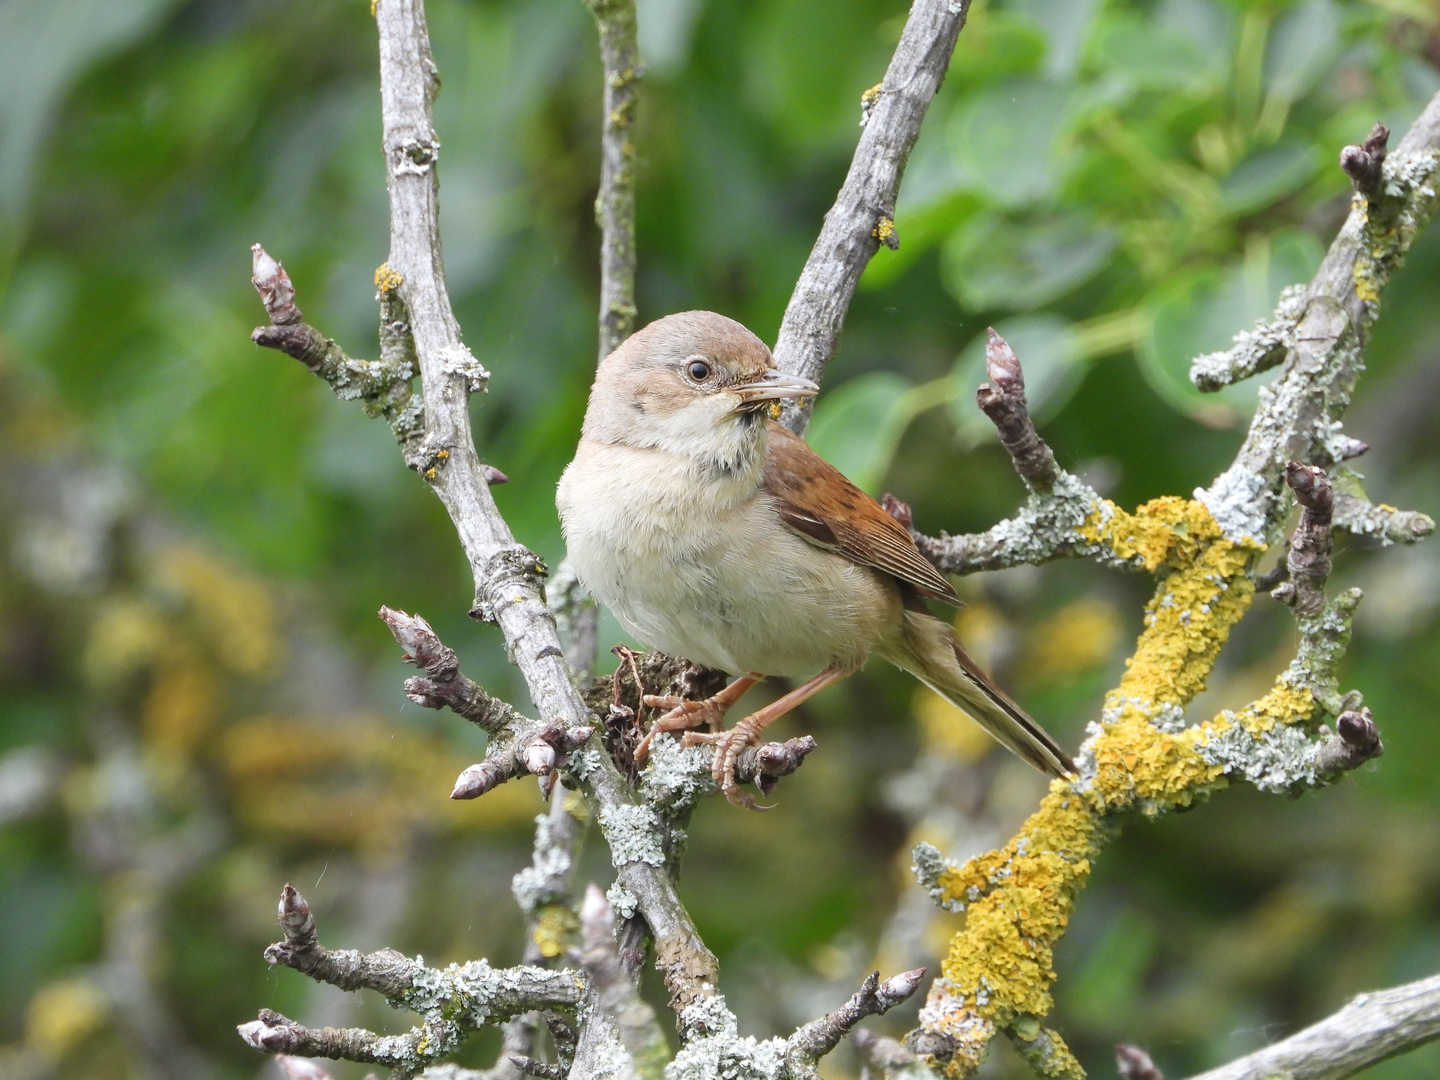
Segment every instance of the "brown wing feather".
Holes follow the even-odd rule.
[[[959,599],[950,583],[921,554],[906,529],[792,432],[773,421],[766,421],[769,445],[763,487],[776,501],[783,521],[811,542],[843,555],[855,562],[881,570],[915,587],[925,596],[958,605]]]

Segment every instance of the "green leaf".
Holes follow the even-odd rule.
[[[1321,154],[1309,144],[1285,143],[1254,153],[1238,164],[1220,183],[1222,205],[1229,214],[1240,215],[1262,208],[1295,191],[1308,182],[1321,165]]]
[[[1229,349],[1237,332],[1251,327],[1258,320],[1270,317],[1283,287],[1308,279],[1318,266],[1324,251],[1313,235],[1301,229],[1286,229],[1269,238],[1256,239],[1245,256],[1222,269],[1212,268],[1182,272],[1155,290],[1143,305],[1147,326],[1136,351],[1142,370],[1152,387],[1175,408],[1210,426],[1225,427],[1239,423],[1253,411],[1264,375],[1214,393],[1200,393],[1189,380],[1190,361],[1200,354]]]
[[[905,428],[915,414],[915,402],[908,395],[913,385],[903,377],[887,372],[873,372],[856,377],[819,397],[806,439],[813,449],[837,468],[862,490],[875,494],[883,480]]]
[[[1037,79],[1013,79],[967,99],[956,111],[950,130],[950,144],[966,184],[995,204],[1008,207],[1024,206],[1054,194],[1064,173],[1059,139],[1064,129],[1070,95],[1069,87]]]
[[[1047,42],[1044,64],[1046,74],[1055,79],[1071,79],[1077,73],[1087,36],[1100,6],[1099,0],[1067,0],[1063,3],[1056,3],[1051,0],[1012,0],[1011,9],[1035,23],[1045,35]]]
[[[1292,102],[1314,87],[1341,49],[1341,13],[1333,0],[1305,0],[1282,14],[1273,27],[1268,44],[1265,68],[1265,81],[1268,91]]]
[[[1198,41],[1178,28],[1133,17],[1116,16],[1107,21],[1096,35],[1095,53],[1097,62],[1136,91],[1151,90],[1198,92],[1210,85],[1216,76],[1212,59]]]
[[[943,268],[947,285],[960,302],[972,311],[1035,308],[1065,294],[1091,277],[1102,265],[1115,247],[1115,235],[1108,230],[1095,228],[1076,215],[1052,216],[1016,222],[997,214],[978,215],[953,234],[945,249]]]
[[[0,96],[0,222],[10,226],[25,208],[34,166],[44,158],[40,148],[50,131],[49,126],[66,90],[87,66],[135,41],[176,5],[177,0],[69,0],[65,2],[0,3],[0,71],[5,72],[6,92]]]

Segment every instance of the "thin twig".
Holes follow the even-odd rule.
[[[1117,1044],[1115,1048],[1117,1069],[1120,1080],[1164,1080],[1162,1072],[1155,1065],[1148,1054],[1141,1048],[1126,1044]]]
[[[877,971],[870,974],[856,993],[845,1003],[830,1013],[798,1029],[787,1040],[786,1055],[793,1071],[799,1071],[828,1054],[859,1021],[869,1016],[881,1014],[910,998],[918,988],[926,970],[921,968],[894,976],[882,982]]]
[[[1324,606],[1324,586],[1331,570],[1333,494],[1330,482],[1323,469],[1291,461],[1287,467],[1286,480],[1303,509],[1300,520],[1292,536],[1287,559],[1288,579],[1272,591],[1272,597],[1294,607],[1298,616],[1313,616]]]
[[[843,185],[829,212],[790,298],[774,348],[775,361],[781,369],[819,382],[833,353],[857,283],[866,265],[882,243],[895,248],[900,240],[894,230],[895,207],[904,170],[929,105],[943,78],[969,9],[969,0],[914,0],[883,82],[865,95],[864,126]],[[809,421],[811,400],[786,407],[781,421],[800,434]]]
[[[1408,1051],[1440,1037],[1440,975],[1416,982],[1355,997],[1342,1010],[1286,1039],[1219,1068],[1196,1076],[1191,1080],[1261,1080],[1282,1075],[1287,1080],[1342,1080],[1376,1063]]]
[[[1022,367],[1013,349],[993,328],[987,328],[986,360],[989,383],[982,385],[977,393],[977,403],[995,425],[1002,445],[1010,455],[1017,472],[1032,491],[1047,493],[1052,490],[1060,474],[1053,452],[1039,435],[1028,411]]]
[[[633,131],[638,103],[638,82],[643,74],[638,50],[635,0],[585,0],[597,23],[604,74],[601,182],[595,205],[597,223],[602,230],[599,335],[599,359],[603,359],[630,335],[636,314],[635,293],[635,149]]]

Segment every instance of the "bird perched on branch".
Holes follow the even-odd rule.
[[[714,777],[732,804],[754,806],[735,780],[736,759],[776,718],[860,667],[873,652],[910,673],[962,710],[1019,757],[1054,777],[1075,771],[1071,760],[1049,735],[981,671],[956,641],[950,624],[928,612],[926,599],[959,604],[954,588],[919,552],[907,529],[787,429],[766,417],[774,402],[817,394],[815,383],[777,370],[767,346],[743,325],[713,312],[685,312],[658,320],[633,335],[599,364],[576,455],[559,482],[557,501],[571,561],[585,585],[635,637],[660,650],[740,677],[712,698],[699,702],[647,696],[646,704],[670,710],[657,720],[638,754],[641,761],[656,733],[698,728],[686,741],[715,743]],[[808,680],[724,732],[718,730],[724,714],[756,681],[771,674]]]

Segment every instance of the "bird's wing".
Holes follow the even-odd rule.
[[[958,605],[959,599],[949,581],[921,555],[907,529],[815,452],[802,439],[774,421],[767,421],[769,447],[763,483],[764,490],[774,499],[785,524],[813,544],[879,570],[915,587],[925,596]]]

